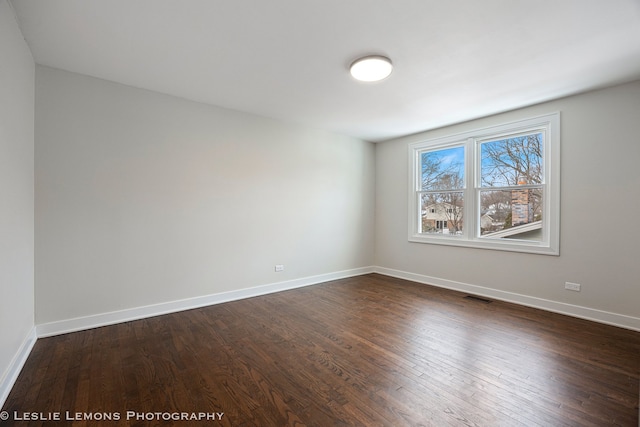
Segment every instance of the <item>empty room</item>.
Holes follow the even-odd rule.
[[[636,0],[397,0],[300,1],[296,0],[0,0],[0,426],[201,426],[638,426],[640,415],[640,225],[640,3]]]

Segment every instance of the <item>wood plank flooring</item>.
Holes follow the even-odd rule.
[[[11,417],[0,425],[82,425],[358,426],[637,426],[640,383],[640,333],[497,301],[488,303],[464,298],[465,294],[372,274],[224,304],[38,340],[3,408]],[[179,417],[197,417],[207,413],[210,420],[174,420]],[[30,417],[61,417],[60,421],[26,420]],[[82,421],[87,417],[113,419],[105,421]]]

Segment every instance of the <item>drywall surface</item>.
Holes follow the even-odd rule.
[[[373,258],[375,146],[367,142],[155,93],[59,70],[37,66],[36,73],[36,323],[40,324],[218,293],[372,265]],[[285,271],[274,272],[275,264],[284,264]]]
[[[0,291],[0,384],[4,384],[9,369],[15,368],[15,359],[34,325],[34,114],[34,64],[30,51],[23,38],[10,6],[6,1],[0,0]]]
[[[640,317],[640,263],[638,259],[638,243],[640,239],[640,223],[635,219],[640,207],[640,169],[638,165],[640,158],[640,81],[570,97],[519,110],[381,143],[376,146],[376,265],[384,268],[473,285],[634,317]],[[561,112],[561,205],[560,256],[537,255],[416,243],[408,242],[408,144],[414,142],[537,116],[557,111]],[[571,292],[564,289],[565,281],[581,283],[582,292]]]

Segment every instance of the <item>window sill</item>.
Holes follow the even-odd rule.
[[[552,247],[545,243],[520,240],[514,240],[507,242],[502,240],[498,241],[485,238],[480,238],[472,240],[467,239],[463,236],[452,236],[415,234],[409,236],[409,241],[415,243],[442,245],[472,248],[479,249],[505,251],[536,254],[544,255],[559,256],[559,249]]]

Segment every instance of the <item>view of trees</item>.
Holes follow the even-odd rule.
[[[538,132],[512,136],[503,139],[487,141],[480,144],[480,185],[481,227],[484,234],[542,219],[543,152],[543,134]],[[461,231],[463,226],[463,191],[465,187],[464,164],[464,146],[421,152],[421,203],[423,215],[422,226],[423,232],[441,232],[445,224],[450,233]],[[514,219],[514,211],[518,218]]]
[[[463,222],[463,192],[459,191],[465,188],[464,175],[464,147],[456,147],[447,149],[422,153],[421,159],[422,173],[422,190],[430,190],[422,195],[422,208],[427,214],[423,219],[422,227],[424,231],[436,231],[447,228],[452,234],[462,230]],[[438,227],[443,221],[447,225],[444,227]],[[429,218],[432,210],[434,214],[433,218]]]
[[[501,140],[486,142],[481,145],[481,173],[482,187],[497,187],[516,186],[523,182],[527,184],[541,184],[543,175],[542,164],[543,160],[542,153],[542,133],[535,133]]]
[[[482,143],[481,148],[481,186],[492,190],[484,190],[480,193],[482,215],[488,215],[487,220],[482,221],[482,234],[486,234],[526,223],[530,223],[542,219],[541,210],[543,172],[542,133],[531,133],[499,140]],[[514,211],[526,211],[526,217],[513,219]],[[522,187],[522,190],[496,190],[501,187]],[[514,210],[514,203],[526,203],[527,207],[521,206]]]

